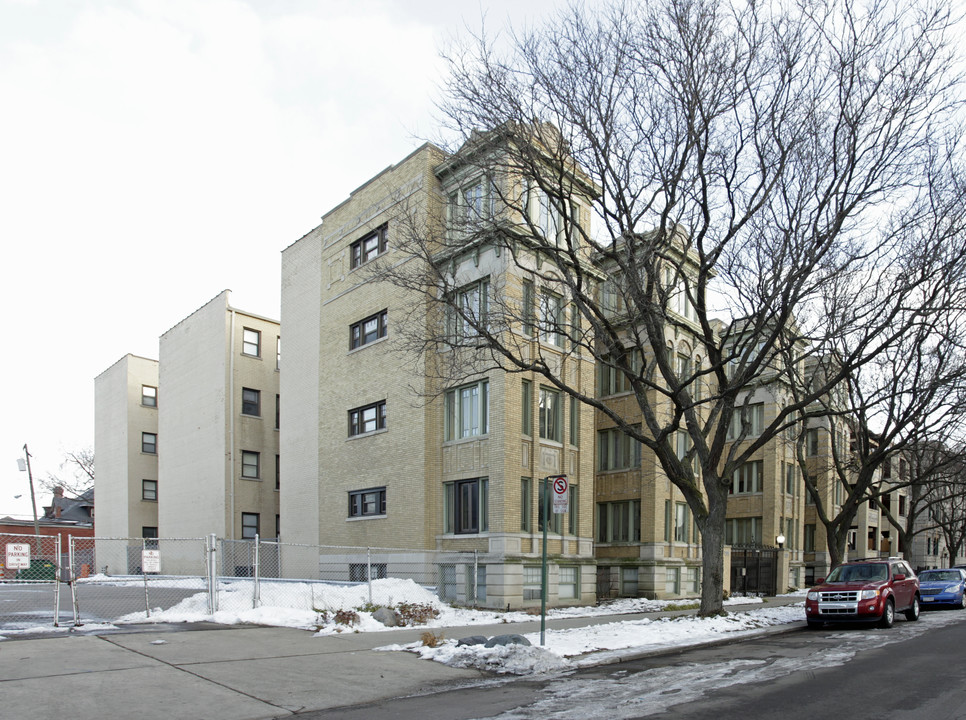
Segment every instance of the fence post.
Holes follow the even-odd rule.
[[[150,619],[150,602],[149,598],[147,574],[143,566],[144,562],[144,552],[146,549],[146,538],[142,538],[141,559],[141,565],[140,565],[144,586],[146,617]]]
[[[55,553],[56,561],[55,566],[54,599],[54,626],[59,628],[59,606],[60,594],[61,576],[60,578],[62,560],[61,551],[61,537],[59,533],[55,537]]]
[[[79,610],[76,589],[76,585],[77,573],[75,572],[76,564],[75,543],[76,537],[72,535],[68,539],[69,545],[68,555],[69,569],[69,579],[71,591],[71,595],[74,625],[79,627]]]
[[[473,606],[477,605],[479,596],[478,591],[478,550],[474,550],[473,577],[473,582],[472,586],[473,590]]]
[[[369,604],[371,607],[373,603],[372,598],[372,581],[371,558],[371,548],[367,547],[367,574],[368,594],[368,598]]]
[[[253,552],[253,568],[252,572],[253,578],[253,608],[257,608],[260,603],[260,588],[259,565],[260,537],[256,532],[254,541]]]
[[[208,594],[208,607],[210,615],[214,615],[218,611],[217,578],[217,541],[215,533],[211,533],[207,539],[206,546],[207,556],[206,563]]]

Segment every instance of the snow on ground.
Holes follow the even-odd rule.
[[[513,633],[513,624],[537,620],[539,615],[521,611],[506,612],[455,607],[439,600],[435,593],[410,580],[386,579],[356,585],[260,581],[259,602],[255,603],[255,586],[252,580],[226,580],[218,582],[218,612],[209,614],[203,580],[195,578],[152,578],[148,584],[153,597],[163,597],[163,590],[199,590],[170,607],[132,613],[114,619],[112,624],[84,625],[81,632],[112,629],[119,625],[138,623],[213,622],[226,625],[252,624],[313,630],[317,637],[347,632],[389,632],[394,631],[373,618],[372,613],[379,606],[431,608],[436,616],[415,626],[426,630],[438,645],[432,648],[422,643],[387,645],[379,650],[415,652],[422,658],[457,667],[471,667],[500,673],[523,674],[559,671],[594,662],[585,658],[593,653],[596,661],[635,652],[703,643],[715,639],[749,633],[770,626],[802,621],[803,611],[797,597],[788,598],[792,606],[754,608],[708,619],[686,614],[678,617],[619,619],[625,615],[658,612],[697,605],[697,601],[661,601],[638,598],[607,601],[596,606],[547,609],[547,619],[602,618],[586,627],[547,630],[542,648],[539,632],[524,635],[532,645],[512,645],[504,647],[457,646],[458,637],[448,637],[445,628],[506,624],[506,633]],[[139,586],[144,579],[94,576],[83,582],[104,586]],[[731,597],[726,606],[760,604],[762,599],[754,597]],[[33,630],[51,632],[49,624]],[[24,634],[24,629],[5,634]]]

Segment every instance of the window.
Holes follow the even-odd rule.
[[[525,477],[521,479],[521,523],[520,527],[521,531],[528,532],[531,530],[532,516],[532,478]]]
[[[578,597],[579,572],[579,568],[575,566],[560,566],[558,570],[559,574],[558,589],[558,599],[574,599]]]
[[[535,293],[533,281],[524,280],[522,287],[523,305],[521,314],[523,321],[524,332],[528,337],[532,337],[536,334],[535,301]]]
[[[142,453],[151,454],[157,454],[157,434],[155,433],[142,432],[142,438],[141,449]]]
[[[383,516],[386,515],[386,487],[378,487],[364,490],[350,491],[348,495],[349,505],[349,517]]]
[[[159,536],[158,527],[154,526],[142,526],[142,538],[146,540],[143,544],[144,549],[158,549],[159,545]]]
[[[275,489],[280,491],[280,455],[276,454],[275,457]]]
[[[451,534],[470,534],[488,531],[488,479],[483,477],[475,479],[444,483],[444,531]]]
[[[444,438],[448,441],[480,436],[488,433],[488,380],[482,380],[477,382],[447,391],[444,398],[444,406],[445,419]]]
[[[600,543],[639,542],[641,529],[640,518],[640,500],[628,500],[624,501],[601,503],[597,503],[597,538]]]
[[[541,566],[523,566],[523,601],[542,600],[542,570]]]
[[[675,502],[674,527],[674,542],[689,543],[689,509],[686,503],[682,502]]]
[[[570,396],[569,429],[569,444],[574,447],[579,447],[580,425],[580,402],[576,397]]]
[[[387,251],[388,224],[386,224],[356,241],[350,245],[350,270],[358,267],[372,260]]]
[[[542,532],[544,528],[544,522],[545,514],[549,509],[550,517],[550,522],[548,528],[548,533],[554,533],[559,535],[563,535],[563,514],[553,512],[552,507],[552,497],[548,498],[546,494],[548,490],[544,479],[540,479],[538,486],[538,524],[537,529]]]
[[[387,427],[386,408],[385,400],[362,407],[349,410],[349,436],[355,436],[374,432],[378,430],[383,430]]]
[[[761,434],[764,424],[764,403],[757,403],[746,406],[735,407],[729,432],[729,439],[737,438],[746,429],[747,431],[744,437],[756,437]],[[747,428],[742,427],[744,423],[747,423]]]
[[[543,341],[558,346],[563,346],[563,342],[565,326],[564,307],[562,299],[559,295],[548,292],[541,292],[539,304],[539,323]]]
[[[819,429],[809,429],[806,433],[806,454],[813,457],[819,454]]]
[[[276,393],[275,398],[275,429],[278,430],[280,429],[280,395]]]
[[[899,497],[898,512],[899,516],[906,516],[907,513],[906,508],[906,496],[900,495]]]
[[[696,567],[690,567],[685,569],[686,575],[684,582],[683,592],[692,593],[697,594],[700,590],[700,568]]]
[[[280,336],[277,336],[276,341],[276,370],[280,370],[280,352],[281,354],[280,345]]]
[[[729,494],[753,494],[762,492],[763,461],[751,461],[744,464],[734,472],[729,490]]]
[[[617,428],[598,431],[598,471],[605,471],[634,469],[641,465],[641,443]]]
[[[668,567],[666,570],[666,574],[665,589],[666,593],[676,595],[680,593],[680,568],[674,567]]]
[[[243,512],[241,515],[242,539],[255,539],[260,533],[260,517],[259,513],[249,513]]]
[[[568,533],[575,536],[579,534],[579,486],[571,484],[568,489]]]
[[[522,380],[521,399],[522,410],[521,415],[521,431],[524,436],[532,436],[532,383],[527,380]]]
[[[142,394],[141,405],[148,407],[157,407],[157,388],[152,386],[142,385]]]
[[[480,335],[479,329],[485,327],[488,304],[488,290],[489,282],[488,278],[468,284],[456,291],[450,300],[451,305],[448,309],[448,325],[447,329],[449,336],[455,340],[471,339]]]
[[[255,389],[247,388],[242,387],[242,414],[253,416],[260,416],[260,391]]]
[[[241,454],[241,474],[242,478],[251,479],[258,479],[260,476],[260,452],[248,451],[243,450]]]
[[[387,333],[387,309],[376,314],[366,318],[350,326],[350,349],[354,349],[373,342],[378,339],[386,337]]]
[[[244,328],[243,331],[243,341],[242,350],[243,354],[255,357],[260,357],[260,343],[261,335],[260,331]]]
[[[639,568],[635,567],[622,567],[620,575],[620,595],[626,597],[637,597],[638,593],[639,577]]]
[[[731,545],[755,545],[760,546],[762,541],[762,520],[759,516],[750,518],[741,518],[727,519],[725,527],[726,531],[725,543]]]
[[[785,466],[785,490],[786,494],[794,496],[798,478],[796,464],[790,463]]]
[[[562,422],[563,418],[561,398],[560,392],[549,388],[541,387],[539,391],[539,436],[544,439],[558,442],[562,442]]]
[[[620,363],[607,355],[598,365],[597,386],[598,396],[603,397],[630,392],[634,389],[626,373],[618,367]],[[636,374],[641,368],[640,351],[635,348],[627,351],[627,364],[630,372]]]
[[[157,501],[158,498],[157,493],[157,481],[144,479],[142,482],[142,500],[151,501]]]
[[[276,514],[275,518],[276,532],[276,539],[279,539],[281,537],[280,524],[280,515]]]

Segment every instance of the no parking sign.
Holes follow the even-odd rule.
[[[552,479],[552,500],[553,512],[557,514],[563,514],[568,512],[569,504],[569,484],[566,476],[559,476]]]

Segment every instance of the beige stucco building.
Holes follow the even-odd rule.
[[[96,491],[102,498],[96,507],[95,528],[98,536],[124,538],[157,537],[158,531],[158,361],[128,354],[95,378],[95,425]]]

